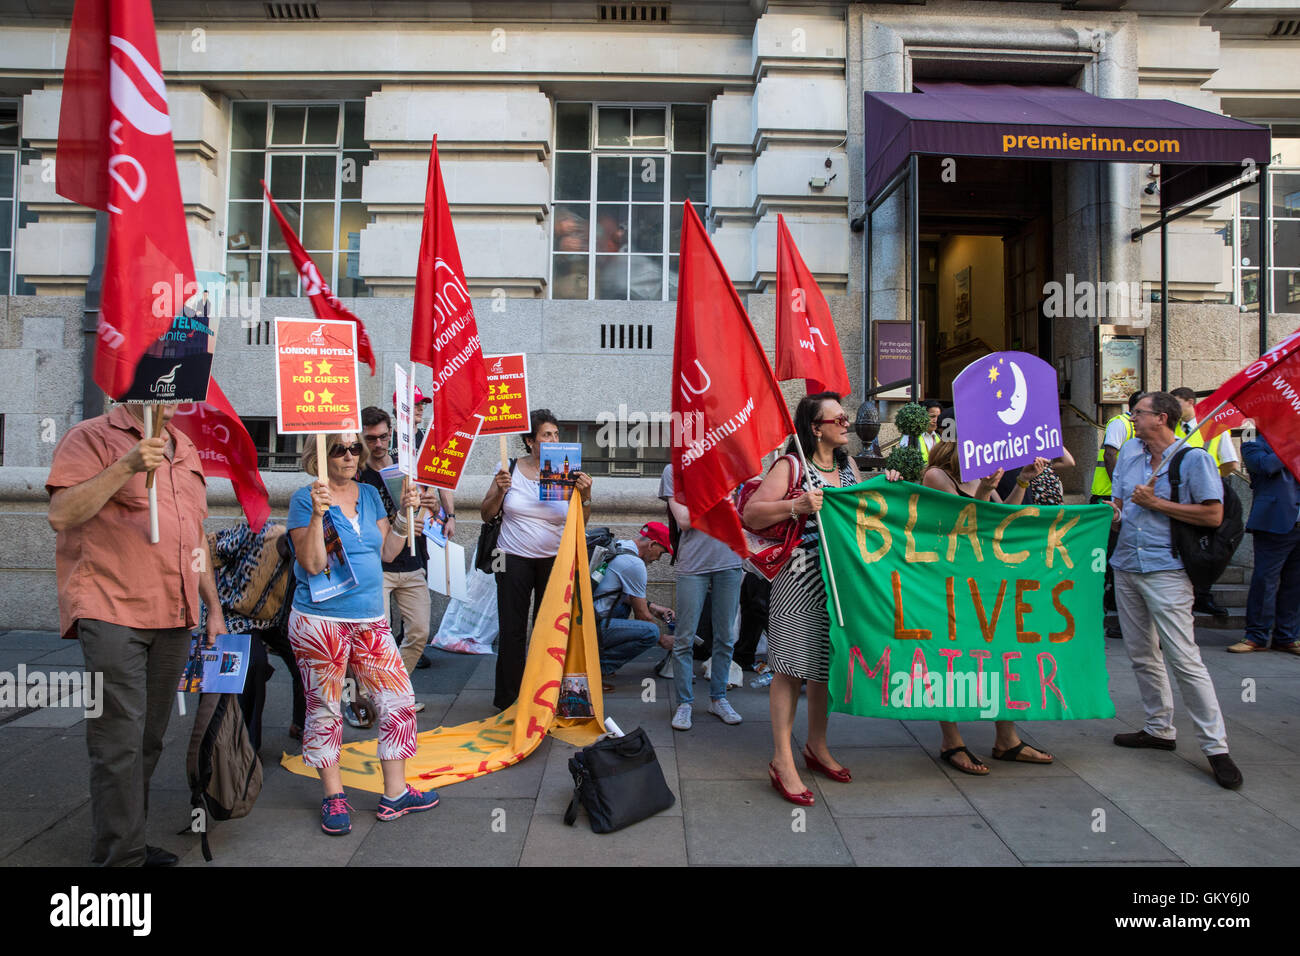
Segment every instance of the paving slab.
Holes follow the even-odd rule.
[[[43,827],[36,831],[19,846],[7,854],[0,862],[7,867],[77,867],[90,865],[91,839],[91,812],[88,800],[74,806],[65,806]]]
[[[474,798],[444,801],[432,810],[407,816],[391,822],[374,822],[350,861],[349,866],[514,866],[518,864],[529,827],[534,801],[525,799]]]
[[[868,718],[839,713],[828,714],[827,741],[834,754],[842,747],[902,747],[917,746],[917,739],[908,729],[903,721],[878,718]],[[793,726],[794,735],[801,741],[807,740],[807,703],[801,698]]]
[[[79,641],[66,641],[61,643],[62,646],[45,653],[36,652],[38,656],[33,656],[28,662],[29,666],[34,666],[44,668],[66,666],[84,666],[84,658],[81,646]]]
[[[65,644],[63,640],[56,631],[9,630],[0,633],[0,650],[17,649],[31,649],[49,651],[57,650]]]
[[[1237,792],[1220,791],[1222,796],[1194,800],[1176,799],[1129,801],[1124,807],[1132,819],[1190,864],[1222,866],[1300,866],[1300,830],[1283,821],[1276,815],[1254,804]]]
[[[619,831],[603,834],[593,833],[584,815],[571,827],[564,824],[562,815],[537,813],[533,816],[520,862],[522,866],[685,866],[687,862],[685,826],[681,816],[657,815]]]
[[[853,779],[849,784],[838,783],[804,768],[802,761],[797,759],[800,774],[806,785],[816,778],[829,810],[838,819],[853,816],[905,817],[910,816],[967,815],[973,812],[969,802],[936,765],[930,757],[917,747],[909,748],[844,748],[836,750],[837,760],[852,771]]]
[[[1019,866],[1019,860],[980,816],[968,813],[954,816],[924,816],[836,817],[836,822],[855,863],[860,866]]]
[[[1199,765],[1180,759],[1172,752],[1114,747],[1112,752],[1085,751],[1072,756],[1063,763],[1104,796],[1116,802],[1179,796],[1210,795],[1220,790],[1203,758]]]
[[[956,783],[979,813],[1022,862],[1078,862],[1177,859],[1176,855],[1094,788],[1078,778],[1049,778],[1036,781],[996,780],[966,776]],[[1100,820],[1096,810],[1105,811],[1105,832],[1093,832],[1094,821]]]
[[[1235,793],[1250,802],[1270,812],[1292,827],[1300,827],[1300,766],[1293,761],[1286,764],[1271,764],[1247,765],[1243,767],[1244,786]]]
[[[18,728],[11,722],[6,724],[0,724],[0,768],[4,767],[7,762],[46,741],[64,735],[55,728]],[[0,773],[6,772],[0,769]]]
[[[12,809],[67,809],[89,800],[89,767],[84,734],[63,732],[44,741],[41,746],[27,750],[6,763],[0,777],[0,806]]]
[[[676,733],[677,766],[681,780],[755,780],[768,781],[768,765],[772,758],[771,725],[764,723],[744,723],[730,727],[712,719],[708,722],[696,721],[692,730]]]
[[[783,866],[852,865],[853,858],[814,781],[809,783],[817,802],[813,807],[797,807],[779,797],[767,780],[718,780],[682,779],[682,791],[688,860],[691,865],[738,865]]]
[[[334,867],[345,865],[357,852],[369,831],[377,825],[374,813],[351,801],[356,810],[350,814],[352,833],[340,836],[326,835],[320,828],[320,802],[318,798],[314,803],[295,809],[275,809],[258,807],[247,816],[237,821],[218,822],[211,825],[209,841],[214,858],[210,864],[204,861],[198,840],[193,837],[193,846],[181,859],[182,866],[325,866]]]

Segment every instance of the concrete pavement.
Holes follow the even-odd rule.
[[[573,788],[566,764],[573,748],[549,738],[518,766],[441,790],[442,805],[430,812],[383,824],[374,819],[375,794],[353,792],[353,833],[334,839],[319,832],[319,784],[279,768],[281,749],[289,749],[290,683],[276,657],[263,738],[264,789],[250,817],[212,825],[213,866],[282,865],[939,865],[1297,865],[1300,854],[1300,658],[1276,652],[1232,656],[1223,650],[1240,632],[1206,630],[1197,632],[1225,713],[1231,750],[1246,780],[1235,793],[1216,786],[1175,691],[1179,748],[1174,753],[1120,749],[1110,743],[1114,733],[1141,728],[1141,710],[1131,669],[1119,641],[1106,641],[1114,720],[1020,724],[1024,738],[1058,757],[1047,767],[989,761],[993,728],[964,724],[967,744],[992,767],[984,779],[961,774],[938,761],[939,732],[933,722],[830,717],[830,741],[838,759],[855,774],[847,786],[805,773],[817,803],[802,814],[771,789],[765,767],[772,753],[766,689],[739,688],[729,697],[746,722],[731,728],[705,712],[708,684],[697,678],[695,727],[685,733],[671,731],[670,682],[652,676],[657,649],[622,669],[606,709],[624,729],[646,728],[677,802],[669,811],[617,834],[593,835],[584,816],[570,829],[561,820]],[[80,709],[0,710],[0,866],[81,865],[87,861],[90,830],[84,722]],[[490,715],[494,659],[430,652],[434,666],[414,673],[421,731]],[[183,760],[193,718],[173,716],[151,796],[149,842],[178,852],[184,866],[204,866],[197,836],[176,834],[190,819]],[[80,647],[49,632],[11,631],[0,634],[0,672],[73,670],[81,665]],[[800,745],[807,726],[803,701],[794,732]],[[365,739],[372,733],[344,727],[345,740]]]

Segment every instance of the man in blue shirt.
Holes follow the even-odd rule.
[[[1222,484],[1213,459],[1201,448],[1189,448],[1180,460],[1180,501],[1172,501],[1168,469],[1181,409],[1176,397],[1159,391],[1142,396],[1132,413],[1136,440],[1125,442],[1119,453],[1112,478],[1112,505],[1120,531],[1112,558],[1120,623],[1147,717],[1143,730],[1115,735],[1115,745],[1170,750],[1176,749],[1172,695],[1164,658],[1169,655],[1183,697],[1218,784],[1231,790],[1241,786],[1243,776],[1228,753],[1225,725],[1210,676],[1195,642],[1192,612],[1193,587],[1172,544],[1170,517],[1197,526],[1216,527],[1223,521]]]

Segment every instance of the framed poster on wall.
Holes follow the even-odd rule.
[[[954,274],[954,327],[956,344],[961,344],[969,340],[972,315],[971,280],[971,269],[969,266]]]
[[[871,323],[872,388],[910,377],[911,372],[911,322],[907,320],[882,320]],[[874,398],[881,399],[912,400],[911,390],[904,386],[877,394]],[[918,367],[920,382],[919,394],[925,395],[925,365],[924,357]],[[925,335],[925,323],[921,321],[919,329],[919,346],[924,351]]]
[[[1145,377],[1145,336],[1143,331],[1123,326],[1099,325],[1097,330],[1096,351],[1097,380],[1096,385],[1097,404],[1109,404],[1126,405],[1132,392],[1146,389]]]

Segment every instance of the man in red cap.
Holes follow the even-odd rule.
[[[598,624],[598,639],[601,667],[605,690],[614,689],[609,679],[620,667],[657,643],[666,650],[671,650],[674,641],[671,634],[661,635],[658,622],[671,623],[673,610],[647,601],[647,566],[666,554],[672,555],[668,529],[662,522],[650,522],[643,526],[637,539],[616,541],[610,558],[600,567],[593,569],[593,577],[600,576],[593,595]]]

